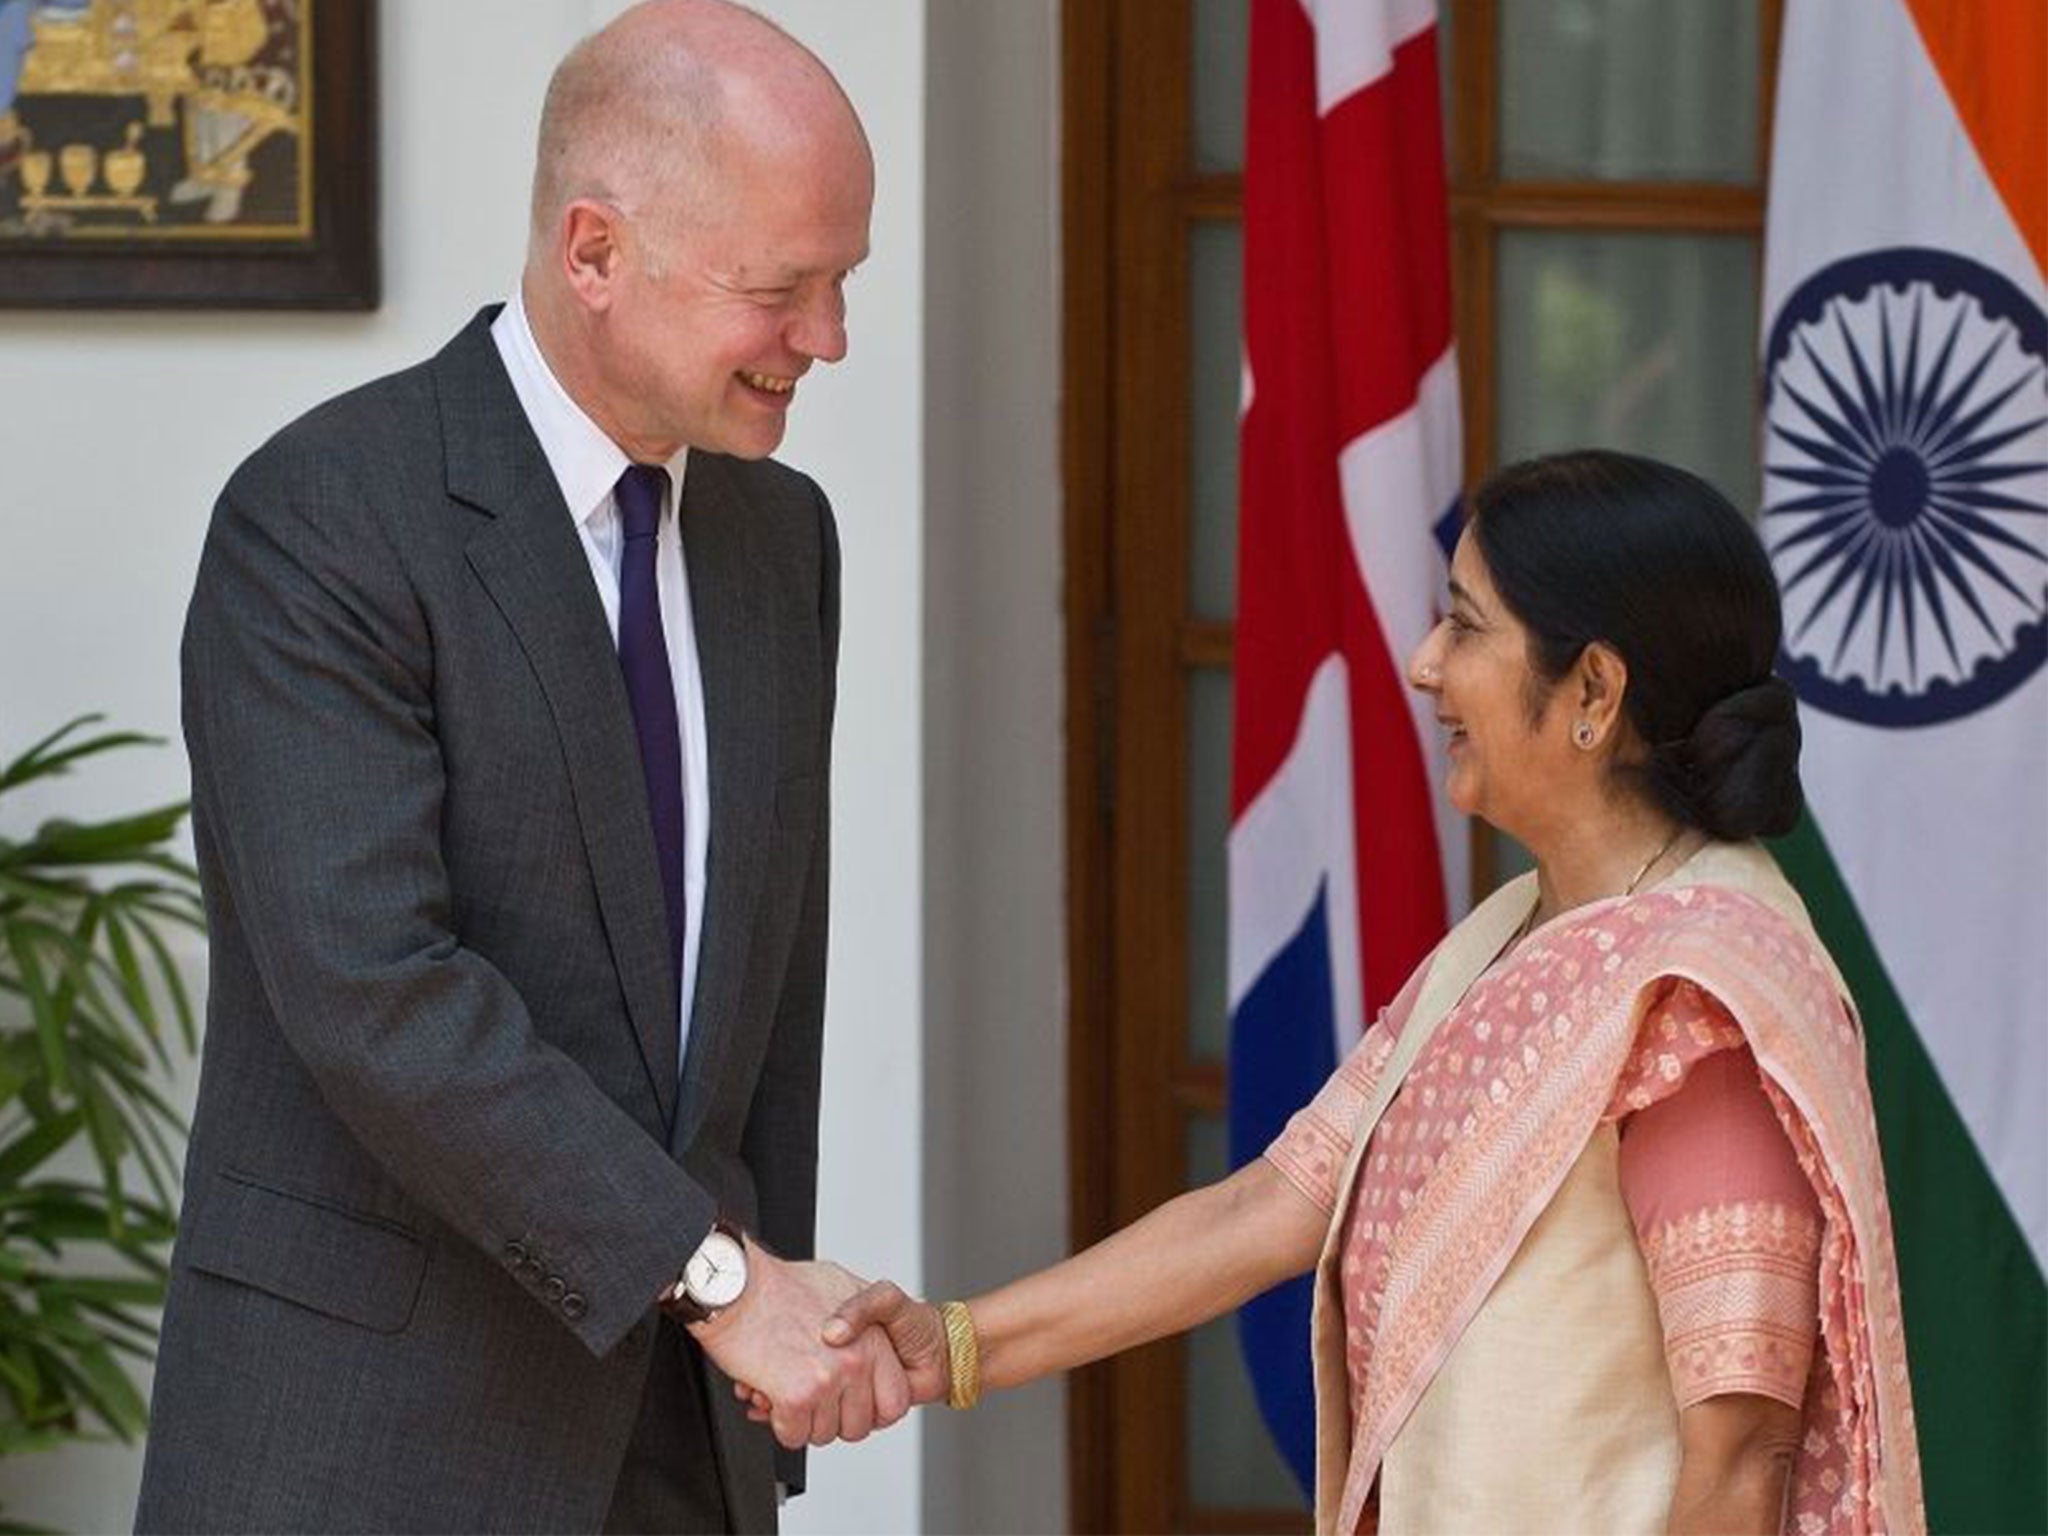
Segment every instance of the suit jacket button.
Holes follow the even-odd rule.
[[[550,1303],[559,1303],[563,1301],[567,1290],[566,1283],[558,1276],[549,1274],[544,1281],[542,1287],[543,1293]]]
[[[517,1268],[524,1264],[528,1256],[525,1247],[520,1243],[515,1241],[507,1243],[502,1251],[502,1257],[509,1266]]]
[[[573,1322],[580,1320],[586,1315],[588,1308],[587,1301],[581,1293],[570,1291],[560,1300],[560,1308],[564,1316]]]
[[[544,1267],[539,1258],[527,1251],[517,1263],[517,1272],[530,1283],[537,1283],[544,1274]]]

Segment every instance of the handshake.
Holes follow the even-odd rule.
[[[783,1261],[749,1241],[746,1246],[748,1282],[736,1302],[689,1329],[707,1355],[733,1382],[737,1396],[749,1404],[749,1418],[770,1425],[778,1441],[788,1448],[859,1440],[902,1419],[912,1407],[948,1398],[954,1386],[946,1328],[938,1307],[910,1298],[889,1281],[867,1284],[835,1263]]]

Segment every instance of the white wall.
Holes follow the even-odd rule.
[[[519,270],[532,135],[547,74],[568,44],[618,7],[595,0],[521,0],[514,25],[503,0],[409,2],[383,6],[381,88],[385,305],[371,316],[0,314],[0,755],[86,708],[177,740],[176,642],[209,506],[233,465],[275,428],[325,395],[433,352],[482,304],[504,297]],[[866,119],[881,169],[872,261],[855,283],[850,361],[809,386],[784,456],[817,474],[836,500],[846,552],[844,675],[835,777],[836,839],[821,1244],[838,1258],[920,1284],[922,895],[920,864],[922,581],[924,0],[777,0],[765,6],[839,72]],[[791,1508],[795,1531],[914,1530],[919,1524],[920,1436],[905,1432],[817,1458],[812,1494]],[[140,1458],[117,1447],[0,1465],[0,1501],[11,1518],[86,1531],[128,1527]],[[111,766],[7,815],[86,814],[181,798],[187,783],[181,750],[166,749]]]
[[[1057,0],[934,0],[928,21],[925,695],[926,1271],[937,1294],[968,1295],[1061,1256],[1067,1244],[1060,577]],[[1056,1379],[985,1400],[972,1415],[935,1414],[926,1428],[926,1530],[1033,1532],[1066,1530],[1065,1391]]]

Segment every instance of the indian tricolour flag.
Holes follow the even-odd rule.
[[[2048,1530],[2048,973],[2048,314],[2048,6],[2041,0],[1787,0],[1775,124],[1764,289],[1765,475],[1761,523],[1786,599],[1785,674],[1802,696],[1809,820],[1781,851],[1851,982],[1863,1014],[1895,1220],[1931,1524],[1945,1530]]]

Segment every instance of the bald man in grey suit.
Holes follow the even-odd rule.
[[[716,0],[650,0],[575,50],[556,73],[543,114],[527,266],[511,304],[483,312],[434,359],[327,403],[280,432],[232,476],[210,528],[184,641],[185,720],[213,945],[207,1036],[137,1524],[142,1530],[768,1530],[802,1463],[747,1420],[727,1377],[772,1397],[785,1448],[890,1422],[907,1407],[901,1369],[879,1333],[829,1351],[818,1323],[858,1282],[811,1254],[827,901],[827,801],[840,589],[835,523],[816,485],[771,461],[802,374],[845,355],[843,279],[865,253],[874,172],[859,121],[824,66],[764,20]]]

